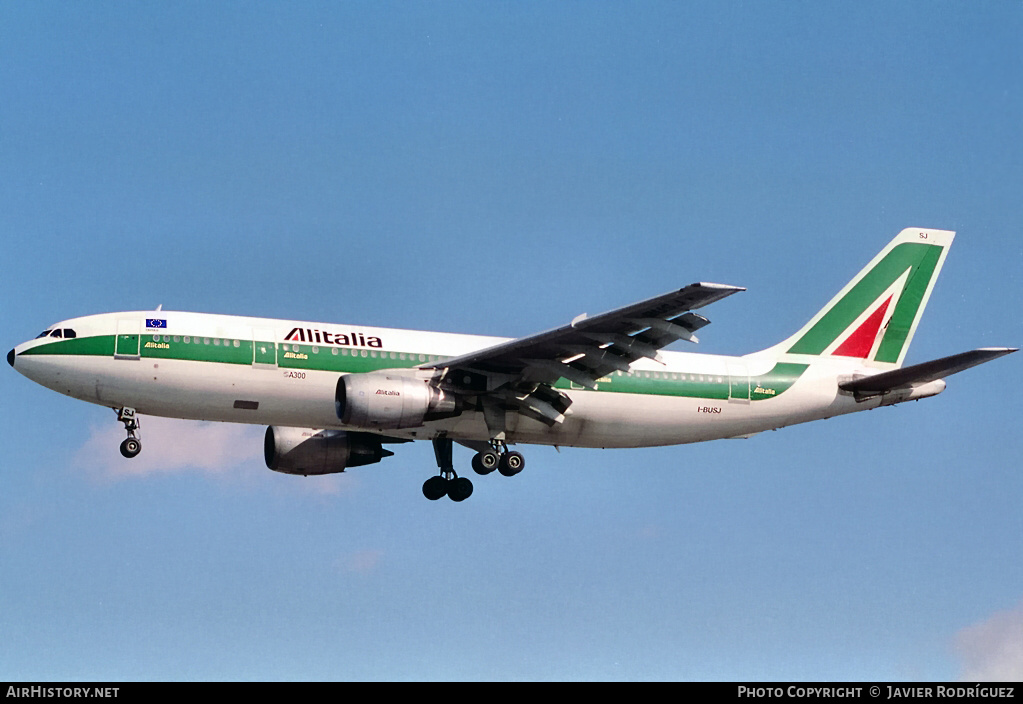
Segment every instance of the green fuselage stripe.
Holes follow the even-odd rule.
[[[284,370],[323,371],[342,373],[361,373],[398,368],[409,368],[441,359],[436,356],[357,348],[279,343],[276,347],[277,367]],[[671,372],[634,371],[624,374],[614,373],[597,381],[597,391],[687,397],[726,401],[737,387],[745,390],[746,378],[726,375]],[[201,337],[178,337],[143,335],[139,349],[141,359],[186,361],[242,365],[253,365],[254,345],[274,347],[270,342]],[[23,355],[114,356],[116,336],[107,335],[53,341],[24,350]],[[749,377],[749,399],[755,401],[773,398],[790,388],[805,370],[808,365],[779,363],[766,374]],[[555,386],[562,389],[583,389],[562,378]]]

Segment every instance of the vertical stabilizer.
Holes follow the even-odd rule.
[[[902,231],[878,255],[796,334],[771,349],[771,353],[842,358],[861,361],[863,365],[887,369],[900,368],[955,234],[950,231],[910,228]]]

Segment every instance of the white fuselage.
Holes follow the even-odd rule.
[[[17,371],[48,388],[81,400],[114,408],[132,407],[143,415],[295,427],[345,429],[335,410],[335,390],[341,374],[418,366],[502,343],[504,338],[180,312],[162,311],[113,313],[76,318],[52,326],[54,330],[74,330],[74,339],[43,337],[17,346],[12,361]],[[563,422],[550,426],[517,413],[507,412],[507,442],[586,447],[635,447],[677,444],[739,436],[882,405],[878,398],[860,402],[838,390],[838,379],[861,371],[855,360],[787,357],[762,353],[740,358],[662,351],[664,364],[642,359],[626,372],[599,379],[596,390],[560,386],[573,400]],[[387,431],[387,435],[412,439],[431,439],[441,432],[456,440],[481,442],[491,438],[482,412],[470,411],[415,428]],[[941,391],[914,391],[913,399]],[[904,395],[887,403],[909,399]]]

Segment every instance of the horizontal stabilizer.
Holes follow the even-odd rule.
[[[848,381],[839,385],[842,390],[861,395],[872,395],[884,393],[896,389],[905,388],[931,382],[1016,351],[1016,348],[982,348],[919,364]]]

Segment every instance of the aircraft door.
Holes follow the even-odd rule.
[[[254,367],[271,368],[276,368],[278,361],[278,354],[274,331],[269,329],[253,329],[253,347],[254,351],[253,362]]]
[[[750,399],[750,384],[748,368],[745,362],[733,361],[728,361],[727,368],[729,379],[729,402],[749,403]]]
[[[139,319],[132,320],[117,320],[117,334],[115,340],[115,345],[114,356],[118,359],[140,359],[141,328]]]

